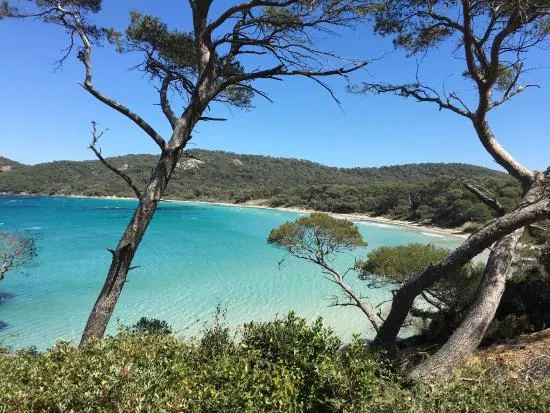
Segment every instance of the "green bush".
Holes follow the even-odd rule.
[[[49,350],[41,353],[34,350],[0,351],[0,412],[113,412],[424,412],[513,412],[545,412],[550,404],[550,385],[546,382],[531,384],[508,377],[496,380],[496,375],[484,366],[462,373],[463,378],[432,389],[415,384],[367,351],[363,341],[356,339],[342,349],[338,338],[318,320],[309,325],[293,313],[284,318],[270,322],[246,324],[241,331],[242,338],[238,341],[222,323],[216,323],[200,340],[184,340],[168,334],[153,334],[124,329],[118,336],[100,340],[81,350],[66,342],[60,342]]]
[[[520,334],[541,330],[550,327],[550,274],[545,267],[545,257],[543,252],[536,263],[517,268],[513,276],[507,280],[506,287],[495,316],[493,324],[486,337],[487,342],[516,336]]]
[[[166,321],[156,319],[152,318],[143,317],[131,327],[131,331],[144,333],[155,334],[171,334],[172,330]]]
[[[365,404],[372,395],[372,390],[380,387],[383,368],[366,355],[363,343],[353,344],[345,356],[338,353],[340,340],[318,320],[309,326],[303,319],[291,314],[285,318],[267,323],[251,323],[244,326],[241,341],[236,341],[227,329],[219,323],[206,330],[201,340],[183,340],[167,334],[153,334],[132,329],[121,331],[118,336],[104,339],[80,350],[65,342],[60,342],[51,349],[43,353],[24,350],[0,355],[0,410],[11,411],[128,411],[245,412],[332,411],[359,410],[358,400]]]

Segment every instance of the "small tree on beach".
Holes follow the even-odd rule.
[[[375,330],[378,331],[378,324],[374,311],[369,308],[362,297],[353,291],[352,287],[345,281],[348,273],[357,271],[355,266],[343,272],[334,265],[334,259],[339,253],[350,252],[357,248],[367,246],[356,226],[350,221],[335,218],[323,213],[312,213],[311,215],[298,218],[293,222],[288,222],[272,230],[268,238],[268,243],[282,249],[293,256],[319,266],[325,279],[337,285],[346,298],[345,302],[335,299],[334,306],[354,306],[360,309],[367,318]]]
[[[550,192],[545,174],[528,168],[516,160],[500,143],[494,134],[488,119],[489,112],[499,107],[518,95],[538,85],[521,82],[528,68],[526,62],[530,50],[546,40],[550,31],[550,4],[548,0],[458,1],[421,1],[386,0],[372,2],[368,8],[375,21],[374,30],[380,35],[393,37],[395,46],[404,49],[408,56],[423,56],[433,50],[437,50],[439,59],[455,59],[457,53],[464,63],[463,77],[473,84],[473,96],[467,96],[421,81],[418,68],[412,73],[415,78],[413,82],[393,83],[368,82],[356,88],[355,92],[380,94],[389,93],[435,105],[438,109],[449,111],[469,121],[483,146],[496,162],[522,184],[523,196],[518,206],[510,212],[499,210],[499,217],[475,232],[456,249],[439,262],[430,266],[401,285],[395,293],[390,312],[381,326],[376,341],[383,346],[393,346],[399,331],[413,305],[415,298],[460,267],[487,248],[492,248],[480,287],[461,323],[445,345],[435,355],[413,369],[413,375],[428,380],[447,377],[480,343],[492,320],[503,292],[515,248],[525,227],[550,216]],[[498,211],[496,197],[481,188],[474,188],[477,196],[489,206]],[[438,47],[446,41],[454,41],[455,48],[447,58]]]
[[[144,187],[140,188],[126,172],[111,165],[102,156],[97,144],[101,135],[94,128],[91,149],[106,166],[123,178],[133,191],[139,203],[116,248],[112,250],[112,262],[102,289],[88,319],[81,341],[82,346],[92,339],[102,337],[124,286],[132,261],[177,165],[182,156],[195,128],[200,122],[223,120],[208,113],[215,101],[241,108],[250,108],[254,97],[259,96],[269,99],[268,95],[255,85],[255,81],[263,79],[280,80],[289,76],[300,76],[313,80],[330,91],[329,86],[320,79],[332,75],[343,76],[364,66],[368,62],[345,59],[317,44],[317,34],[327,35],[337,28],[353,25],[360,17],[357,11],[364,2],[355,0],[250,0],[243,2],[227,2],[221,11],[212,11],[212,0],[189,0],[190,22],[180,22],[178,29],[171,29],[157,17],[131,11],[129,26],[122,32],[97,26],[90,19],[101,10],[101,0],[37,0],[31,10],[21,10],[3,0],[0,15],[16,18],[34,17],[59,26],[71,37],[66,59],[74,49],[85,70],[81,86],[96,99],[124,116],[139,127],[159,148],[160,154]],[[143,58],[137,69],[143,71],[158,89],[160,106],[171,128],[171,134],[164,138],[141,116],[99,89],[93,82],[92,50],[103,38],[115,43],[121,53],[139,53]],[[171,91],[183,102],[183,111],[175,111],[170,98]]]
[[[0,233],[0,280],[3,280],[9,271],[20,269],[29,264],[36,255],[36,245],[33,238],[17,233],[4,231]]]

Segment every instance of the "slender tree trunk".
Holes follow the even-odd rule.
[[[180,157],[183,148],[163,152],[152,174],[146,190],[139,202],[138,206],[117,247],[112,253],[112,262],[106,280],[90,314],[80,342],[81,347],[87,344],[90,340],[102,337],[106,329],[124,285],[133,259],[148,226],[152,219],[160,200],[163,195],[172,173]]]
[[[375,345],[388,349],[393,348],[398,334],[417,296],[448,274],[464,265],[484,250],[502,238],[518,229],[550,216],[550,198],[544,185],[535,184],[527,193],[518,207],[513,211],[497,219],[490,224],[474,233],[441,262],[428,268],[420,274],[401,286],[395,293],[390,311],[384,322],[381,326],[375,340]]]
[[[369,321],[376,332],[378,333],[379,327],[374,315],[365,305],[361,299],[355,294],[350,286],[346,284],[342,276],[338,276],[336,281],[340,286],[346,295],[352,299],[357,307],[362,311]]]
[[[473,125],[480,140],[483,146],[496,162],[504,168],[521,183],[525,192],[536,182],[537,178],[536,174],[516,161],[502,146],[495,137],[485,117],[487,112],[481,111],[477,116],[472,119]],[[485,99],[490,101],[490,96]]]
[[[494,247],[489,257],[479,289],[463,320],[448,340],[434,355],[418,365],[411,371],[411,375],[422,380],[444,380],[450,377],[455,369],[462,366],[468,356],[472,354],[481,342],[488,328],[493,320],[505,288],[506,281],[510,270],[515,249],[523,232],[523,228],[515,231],[500,240]]]

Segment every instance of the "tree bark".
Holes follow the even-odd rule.
[[[411,372],[411,376],[425,381],[432,380],[444,380],[450,377],[455,369],[463,365],[468,356],[472,354],[481,342],[494,317],[504,291],[516,246],[523,233],[523,227],[501,239],[495,246],[489,257],[479,289],[464,318],[459,326],[444,345],[431,357],[414,368]]]
[[[90,314],[79,345],[83,346],[93,339],[102,337],[106,329],[124,285],[134,256],[151,221],[175,167],[181,155],[182,148],[170,151],[165,151],[161,156],[152,174],[146,191],[139,201],[139,205],[134,214],[115,250],[111,251],[113,256],[106,280]]]
[[[536,174],[516,161],[502,146],[495,137],[487,121],[485,120],[486,112],[478,108],[475,117],[471,120],[476,131],[478,137],[483,146],[496,162],[504,168],[521,183],[525,193],[533,185],[537,178]],[[490,99],[490,92],[486,92],[487,96],[484,98],[480,96],[480,108],[483,103],[487,105]]]
[[[440,263],[429,267],[417,276],[403,284],[395,293],[390,311],[386,319],[380,328],[375,340],[375,345],[389,349],[393,348],[400,329],[414,303],[415,298],[425,290],[448,274],[464,265],[477,255],[497,241],[518,229],[543,219],[550,217],[550,197],[544,185],[535,184],[527,193],[518,207],[513,211],[501,217],[474,233]]]

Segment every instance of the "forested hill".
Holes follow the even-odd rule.
[[[362,212],[416,221],[429,222],[443,226],[458,226],[470,221],[481,222],[490,219],[492,213],[472,195],[463,189],[457,178],[481,184],[493,191],[504,205],[512,206],[517,200],[519,188],[513,179],[501,172],[472,165],[433,163],[401,165],[376,168],[334,168],[303,160],[252,155],[241,155],[217,151],[192,150],[192,157],[185,157],[180,161],[167,191],[166,198],[224,201],[239,203],[251,200],[264,200],[267,206],[294,206],[341,213]],[[107,195],[132,196],[131,192],[122,180],[98,161],[60,161],[27,166],[0,157],[0,191],[17,193],[86,195],[93,196]],[[139,187],[143,187],[154,163],[155,155],[128,155],[108,159],[112,164],[129,175]]]
[[[0,156],[0,172],[6,172],[11,170],[14,168],[16,168],[24,166],[23,164],[13,161],[4,157]]]

